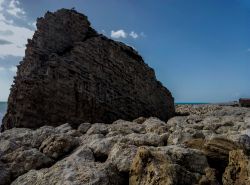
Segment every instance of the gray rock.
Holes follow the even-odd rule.
[[[36,149],[26,149],[22,147],[18,149],[9,154],[2,156],[1,159],[3,162],[7,164],[10,172],[11,178],[14,179],[23,174],[27,172],[32,169],[36,169],[45,168],[51,166],[54,162],[54,161],[45,155],[40,152]]]
[[[51,158],[56,159],[63,156],[67,154],[77,146],[78,146],[78,140],[68,135],[55,135],[48,137],[41,145],[39,149],[39,150],[47,156]]]
[[[91,123],[83,123],[79,125],[78,130],[80,133],[85,134],[91,126]]]
[[[10,172],[5,164],[0,161],[0,185],[5,185],[10,184],[11,181],[10,176]]]
[[[119,172],[129,173],[130,167],[132,163],[132,161],[136,154],[137,150],[138,147],[134,146],[135,145],[130,145],[123,143],[118,143],[114,145],[110,152],[108,157],[107,162],[112,164],[112,165],[116,166]]]

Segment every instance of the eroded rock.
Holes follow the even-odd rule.
[[[205,175],[205,169],[209,167],[206,157],[202,153],[195,150],[190,149],[186,149],[176,146],[169,146],[165,147],[154,148],[146,147],[140,147],[138,150],[131,167],[129,183],[135,185],[151,185],[155,184],[164,185],[175,185],[173,184],[188,185],[197,184],[201,178],[203,173]]]
[[[154,70],[145,64],[141,56],[132,48],[122,43],[111,40],[99,34],[91,27],[87,17],[73,10],[62,9],[53,13],[47,12],[44,17],[37,20],[37,30],[32,39],[28,41],[25,57],[18,67],[17,75],[12,86],[8,104],[7,113],[3,120],[2,131],[8,129],[15,127],[38,128],[44,125],[48,125],[57,126],[66,123],[70,123],[75,129],[83,122],[95,123],[99,122],[110,123],[119,119],[132,120],[142,116],[147,117],[154,116],[165,121],[174,115],[175,110],[174,105],[174,100],[171,94],[160,82],[156,80]]]
[[[245,185],[250,184],[250,175],[249,177],[250,171],[250,156],[243,152],[245,151],[242,150],[234,150],[230,152],[229,157],[229,164],[226,169],[224,174],[223,175],[223,184],[226,185]]]
[[[48,137],[41,145],[39,149],[39,150],[47,156],[51,158],[56,159],[62,156],[67,154],[72,150],[78,145],[78,140],[68,135],[55,135]]]

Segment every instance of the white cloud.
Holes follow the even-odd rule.
[[[17,71],[17,67],[15,66],[8,67],[4,67],[0,66],[0,72],[7,72],[16,73]]]
[[[4,0],[0,0],[0,11],[3,11],[3,6]]]
[[[22,19],[26,17],[25,16],[26,12],[21,8],[20,7],[20,2],[17,0],[13,0],[9,1],[5,0],[0,0],[0,34],[0,40],[4,40],[10,44],[0,45],[0,58],[3,58],[9,55],[18,56],[24,56],[25,52],[25,46],[27,42],[27,39],[32,37],[34,31],[28,28],[15,25],[15,21],[7,19],[5,15],[8,15],[8,17],[18,18]],[[2,34],[6,32],[7,31],[5,30],[10,30],[12,34]]]
[[[121,38],[126,38],[127,37],[127,33],[123,30],[122,29],[120,30],[114,31],[113,29],[111,32],[111,37],[116,39]]]
[[[132,31],[131,31],[129,35],[133,38],[135,39],[139,37],[139,36],[136,32]]]
[[[128,36],[134,39],[136,39],[140,37],[145,37],[147,36],[143,33],[145,32],[142,32],[139,34],[134,31],[129,32],[127,33],[122,29],[116,31],[112,30],[111,33],[111,38],[117,39],[122,38],[124,39],[128,37]]]
[[[0,66],[0,72],[3,71],[5,71],[5,68]]]
[[[23,9],[18,6],[20,6],[20,2],[17,0],[11,0],[8,5],[6,10],[9,14],[14,16],[18,18],[24,18],[26,14],[26,13]]]
[[[11,72],[16,73],[17,71],[17,67],[15,66],[11,66],[8,70]]]
[[[8,24],[12,24],[15,22],[12,20],[8,20],[1,12],[0,10],[0,22],[4,22]]]
[[[26,42],[27,44],[27,39],[32,37],[34,31],[24,27],[15,26],[15,25],[8,24],[2,21],[2,23],[0,20],[0,29],[6,30],[10,30],[14,33],[12,35],[6,36],[0,36],[0,39],[4,39],[9,41],[9,42],[13,44],[4,45],[0,45],[0,56],[12,55],[15,56],[24,56],[25,48]]]

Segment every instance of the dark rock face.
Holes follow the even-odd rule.
[[[73,127],[85,122],[101,122],[110,123],[118,119],[122,119],[131,120],[141,116],[147,117],[154,116],[163,120],[167,120],[174,115],[174,101],[170,92],[157,81],[153,70],[145,63],[140,55],[130,47],[118,42],[109,39],[102,35],[98,34],[95,30],[91,28],[87,17],[73,10],[62,9],[54,13],[47,12],[44,18],[39,18],[37,22],[37,30],[34,35],[32,40],[28,41],[25,57],[18,67],[18,71],[12,87],[8,102],[8,110],[3,120],[2,131],[8,129],[15,127],[37,128],[44,125],[49,125],[56,126],[66,122],[70,123]]]

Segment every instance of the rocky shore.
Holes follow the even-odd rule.
[[[58,127],[46,126],[33,130],[26,128],[13,128],[0,134],[0,185],[27,185],[31,184],[48,185],[56,184],[69,185],[93,184],[98,185],[119,185],[123,184],[142,185],[176,185],[198,185],[245,185],[250,184],[250,108],[213,105],[181,105],[176,107],[178,115],[165,122],[153,117],[147,118],[141,117],[131,122],[123,120],[117,120],[111,124],[97,123],[93,124],[87,123],[80,124],[78,128],[74,129],[66,123]]]
[[[96,32],[91,26],[86,16],[73,10],[61,9],[54,13],[47,12],[43,18],[39,18],[37,22],[37,29],[32,40],[28,41],[25,57],[18,67],[17,75],[14,81],[8,101],[8,108],[1,127],[0,140],[0,185],[136,185],[250,185],[250,109],[223,105],[180,105],[174,106],[174,99],[170,91],[157,80],[153,69],[148,66],[134,49],[122,43],[111,40]]]

